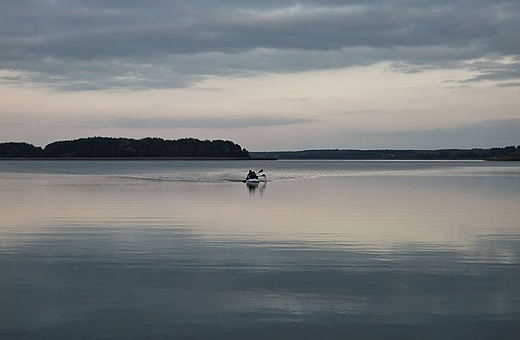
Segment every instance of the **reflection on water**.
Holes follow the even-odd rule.
[[[267,181],[263,182],[257,183],[246,183],[246,187],[248,188],[250,194],[254,194],[258,192],[261,196],[262,195],[267,185]]]
[[[520,329],[520,166],[483,163],[279,162],[257,164],[226,162],[192,163],[144,162],[128,163],[120,162],[45,164],[42,171],[31,169],[32,163],[0,164],[0,339],[113,338],[169,339],[174,338],[421,339],[517,339]],[[251,188],[238,180],[246,167],[269,169],[270,182]]]

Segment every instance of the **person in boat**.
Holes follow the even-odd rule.
[[[258,179],[258,177],[256,173],[254,171],[250,170],[249,171],[249,172],[247,176],[246,175],[246,180],[253,179]]]

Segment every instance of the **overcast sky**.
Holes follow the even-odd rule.
[[[0,142],[25,141],[42,147],[53,141],[91,136],[180,138],[229,139],[252,151],[330,148],[352,149],[409,148],[463,148],[520,145],[520,0],[330,0],[302,1],[280,0],[202,0],[180,1],[152,0],[1,0],[0,5]]]

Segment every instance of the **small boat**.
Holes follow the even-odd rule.
[[[257,185],[261,182],[267,182],[266,175],[261,172],[263,172],[263,169],[262,169],[258,171],[258,174],[262,173],[260,176],[250,170],[249,174],[248,175],[244,181],[247,185],[251,185],[252,186]]]
[[[259,184],[261,182],[267,182],[265,175],[261,176],[262,177],[256,178],[246,179],[244,182],[248,184]]]
[[[257,178],[253,178],[249,179],[246,179],[245,182],[248,186],[255,186],[259,184],[260,180]]]

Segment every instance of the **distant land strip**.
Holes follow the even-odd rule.
[[[308,159],[321,160],[479,160],[502,161],[520,161],[520,145],[518,146],[497,147],[486,149],[479,148],[471,149],[450,149],[428,150],[391,150],[387,149],[381,150],[363,150],[331,149],[294,151],[249,152],[252,158],[266,158],[302,160]]]
[[[24,142],[12,142],[0,143],[0,159],[44,159],[75,160],[240,160],[248,159],[255,160],[307,160],[445,160],[478,160],[501,161],[520,161],[520,145],[503,147],[464,149],[416,150],[395,150],[391,149],[371,150],[337,149],[324,149],[293,151],[277,151],[251,152],[231,141],[225,140],[200,140],[193,138],[186,138],[175,140],[166,140],[154,137],[149,137],[141,139],[102,137],[91,137],[72,140],[52,142],[43,148]]]

